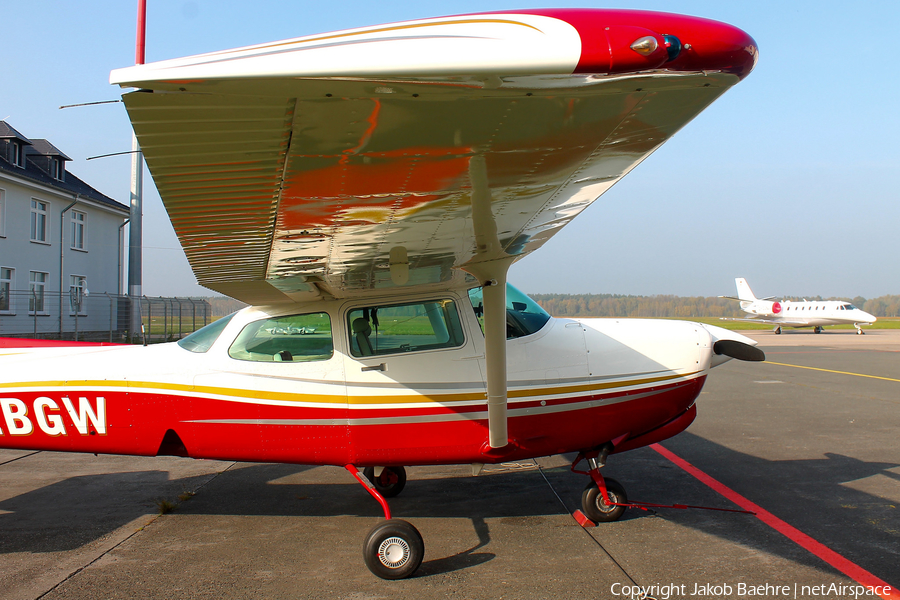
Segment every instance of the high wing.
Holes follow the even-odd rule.
[[[124,101],[152,175],[199,284],[255,305],[396,291],[398,284],[417,289],[464,285],[468,271],[490,261],[515,259],[534,251],[754,67],[757,54],[755,41],[739,29],[705,19],[639,11],[548,10],[447,17],[357,29],[121,69],[112,73],[110,82],[138,90],[124,94]]]

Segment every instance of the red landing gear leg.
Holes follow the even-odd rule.
[[[380,504],[384,512],[385,520],[372,528],[365,538],[363,552],[366,565],[373,574],[384,579],[402,579],[411,576],[421,564],[424,554],[424,544],[421,536],[417,529],[406,521],[391,518],[390,510],[385,498],[367,478],[360,474],[356,466],[349,464],[344,467],[351,473]]]
[[[623,515],[628,503],[624,487],[612,478],[604,478],[601,474],[599,469],[604,466],[607,455],[612,448],[610,444],[598,450],[580,453],[572,465],[571,471],[589,475],[591,479],[582,493],[582,511],[576,511],[575,519],[583,526],[593,526],[587,524],[587,520],[595,522],[610,522],[618,520]],[[575,470],[575,467],[582,459],[587,459],[590,468],[588,472]]]

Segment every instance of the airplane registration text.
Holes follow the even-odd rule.
[[[0,427],[0,435],[26,436],[34,433],[36,428],[46,434],[52,436],[69,435],[64,418],[67,414],[71,427],[81,435],[105,435],[107,431],[106,412],[106,399],[100,395],[95,398],[96,409],[86,397],[77,397],[77,405],[67,395],[60,398],[61,403],[49,397],[42,396],[35,398],[30,408],[27,403],[17,398],[0,398],[0,409],[5,427]]]

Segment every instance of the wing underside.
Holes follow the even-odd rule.
[[[492,73],[420,75],[310,76],[198,76],[182,79],[159,76],[127,83],[142,88],[123,97],[150,170],[199,284],[257,305],[324,296],[343,297],[396,290],[391,264],[408,264],[408,288],[419,289],[465,285],[465,265],[507,256],[520,257],[538,248],[740,78],[727,72],[656,70],[622,74],[523,73],[498,69]]]

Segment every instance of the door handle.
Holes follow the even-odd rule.
[[[386,371],[386,363],[379,363],[381,364],[363,367],[362,366],[361,371],[365,372],[366,371]]]

